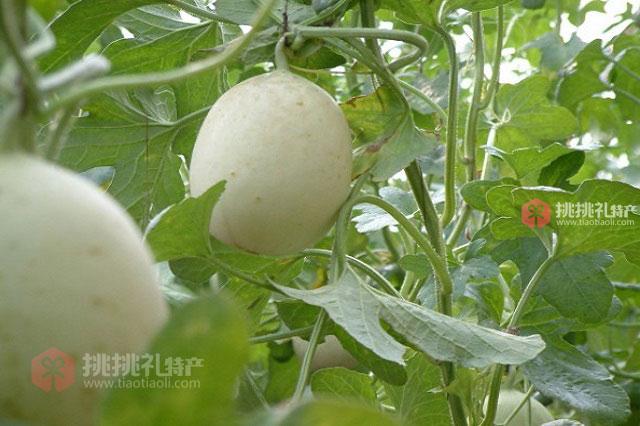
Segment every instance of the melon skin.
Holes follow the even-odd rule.
[[[342,367],[352,369],[358,365],[358,361],[347,351],[343,348],[339,340],[334,335],[328,335],[324,337],[324,342],[318,344],[310,367],[310,371],[315,371],[323,368]],[[293,337],[292,342],[294,351],[297,357],[302,361],[309,345],[307,341],[298,337]]]
[[[35,158],[21,154],[9,154],[0,158],[0,417],[43,426],[96,425],[101,395],[100,391],[83,386],[83,354],[88,353],[124,354],[143,351],[168,318],[168,309],[161,292],[151,257],[136,226],[123,209],[107,195],[79,176]],[[75,362],[75,383],[65,390],[45,392],[31,382],[31,359],[51,348],[56,348],[72,357]]]
[[[195,144],[190,165],[190,182],[192,196],[199,196],[216,183],[223,180],[227,182],[225,191],[214,209],[210,226],[211,234],[223,242],[250,252],[271,255],[293,254],[312,246],[324,236],[333,224],[339,209],[349,194],[352,168],[351,133],[346,119],[339,106],[323,89],[305,79],[285,71],[277,71],[251,78],[233,87],[214,104],[204,121]]]
[[[531,397],[528,402],[521,408],[517,414],[506,426],[540,426],[548,422],[552,422],[554,418],[548,410],[538,401],[535,398]],[[500,392],[495,423],[501,424],[505,422],[509,416],[525,397],[524,393],[514,390],[504,390]],[[531,408],[531,421],[529,424],[529,405]]]

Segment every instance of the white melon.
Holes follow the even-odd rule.
[[[23,421],[29,424],[64,426],[94,424],[101,395],[98,389],[83,387],[82,366],[84,353],[126,354],[144,350],[166,319],[168,310],[159,287],[152,259],[135,224],[112,199],[83,178],[41,160],[21,154],[11,154],[0,157],[0,417]],[[54,389],[46,393],[31,382],[31,359],[51,348],[56,348],[72,357],[76,363],[74,384],[59,392]]]
[[[327,233],[334,222],[339,209],[348,196],[351,176],[351,136],[347,121],[338,105],[323,89],[305,79],[285,71],[277,71],[249,79],[233,87],[214,104],[203,123],[194,148],[190,168],[192,196],[198,196],[222,179],[227,181],[226,189],[213,212],[210,230],[215,237],[224,242],[251,252],[272,255],[291,254],[312,246]]]

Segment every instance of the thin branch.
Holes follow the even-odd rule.
[[[256,336],[250,338],[249,341],[250,344],[257,344],[270,342],[283,339],[287,339],[292,337],[305,336],[312,332],[314,328],[312,325],[308,327],[300,328],[297,329]]]
[[[321,310],[316,320],[309,342],[308,346],[303,359],[298,379],[294,393],[291,399],[292,402],[297,402],[301,399],[308,381],[312,361],[315,354],[318,342],[326,317],[326,311]]]

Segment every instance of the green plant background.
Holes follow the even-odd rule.
[[[631,214],[632,227],[567,226],[555,221],[538,233],[520,223],[520,206],[534,197],[547,202],[596,202],[640,206],[640,33],[637,2],[618,14],[607,12],[612,26],[599,38],[586,43],[566,28],[582,29],[590,13],[605,13],[605,1],[411,0],[277,0],[253,32],[245,34],[264,6],[257,0],[178,1],[126,0],[32,1],[25,31],[30,43],[56,42],[22,64],[15,62],[9,38],[0,39],[0,101],[3,141],[15,140],[16,132],[37,135],[23,144],[94,181],[114,196],[139,225],[155,255],[165,294],[173,309],[173,319],[153,344],[157,353],[201,355],[209,363],[198,378],[206,385],[197,391],[114,391],[104,404],[103,424],[410,425],[493,424],[491,408],[501,384],[517,388],[542,401],[558,419],[570,419],[589,425],[636,425],[640,423],[640,216]],[[288,39],[283,51],[290,70],[325,88],[340,104],[354,133],[354,190],[333,231],[315,247],[294,256],[274,258],[243,253],[211,238],[206,226],[225,185],[219,183],[197,199],[188,197],[188,164],[199,126],[214,101],[238,82],[274,69],[274,50],[285,29]],[[338,367],[309,372],[309,363],[317,343],[332,333],[360,364],[355,371]],[[16,75],[35,106],[15,121]],[[288,337],[302,336],[312,341],[304,360],[294,356]],[[194,337],[188,325],[205,321],[211,326]]]

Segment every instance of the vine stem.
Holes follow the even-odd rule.
[[[416,51],[400,58],[388,65],[389,71],[393,72],[423,57],[429,46],[425,38],[418,34],[408,31],[400,30],[369,28],[338,28],[320,27],[296,26],[293,31],[296,35],[309,38],[322,38],[326,37],[347,38],[382,39],[401,41],[412,45],[416,47]]]
[[[34,102],[39,100],[39,95],[37,81],[37,74],[32,63],[28,60],[24,54],[24,42],[20,27],[19,12],[15,0],[2,0],[0,3],[0,20],[1,22],[0,29],[10,54],[15,61],[21,73],[20,78],[25,90],[27,91],[29,101]]]
[[[445,295],[450,295],[452,291],[453,285],[445,260],[438,255],[428,239],[403,215],[398,209],[386,201],[374,196],[362,196],[354,200],[354,205],[361,204],[370,204],[379,207],[393,217],[398,223],[414,240],[427,256],[434,270],[434,272],[442,286],[442,293]]]
[[[488,107],[495,100],[495,96],[499,87],[500,71],[501,60],[505,34],[504,25],[504,10],[501,5],[497,11],[497,27],[495,53],[494,60],[492,66],[492,75],[485,95],[481,102],[477,113]],[[455,245],[465,228],[468,221],[471,218],[472,208],[465,203],[454,227],[447,240],[447,245],[451,247]],[[490,165],[490,155],[485,153],[480,179],[484,180],[489,169]],[[494,146],[497,135],[495,127],[493,127],[488,135],[487,146]],[[474,138],[477,134],[477,127],[473,127]],[[475,82],[474,84],[474,96],[475,94]],[[482,65],[484,68],[484,60]],[[482,37],[482,30],[480,34]],[[474,40],[474,47],[476,45]]]
[[[421,90],[406,82],[398,79],[398,82],[402,88],[415,95],[426,103],[436,112],[443,122],[447,122],[448,118],[448,115],[445,110],[426,94],[421,91]]]
[[[502,53],[504,46],[505,29],[504,28],[504,7],[500,5],[497,9],[497,16],[496,41],[494,57],[492,64],[491,78],[484,98],[481,103],[481,109],[487,108],[495,96],[499,87],[502,58]]]
[[[289,71],[289,66],[285,50],[286,46],[286,37],[284,34],[278,41],[275,47],[274,60],[276,69],[284,71]]]
[[[480,113],[482,109],[482,95],[484,84],[484,66],[485,62],[484,47],[484,40],[481,12],[472,12],[472,22],[474,53],[474,74],[472,98],[470,106],[466,118],[464,140],[464,160],[466,167],[466,179],[468,183],[475,179],[476,171],[476,161],[477,127]],[[462,208],[460,216],[451,233],[448,240],[448,244],[455,244],[457,241],[472,213],[470,206],[465,203]]]
[[[224,263],[212,255],[202,259],[213,266],[214,266],[224,273],[234,276],[264,289],[281,293],[271,282],[266,281],[258,279],[253,276]]]
[[[456,155],[457,136],[458,94],[459,64],[454,40],[448,32],[441,26],[434,27],[434,31],[440,36],[444,43],[449,57],[450,69],[448,95],[448,100],[449,110],[447,122],[447,130],[445,146],[445,171],[444,175],[445,197],[444,207],[440,221],[442,228],[449,224],[453,218],[456,208],[455,177]]]
[[[361,18],[362,26],[365,27],[376,28],[375,11],[375,6],[373,0],[360,0]],[[368,48],[373,52],[377,59],[380,63],[384,63],[384,59],[381,52],[379,44],[375,38],[367,38],[365,42]]]
[[[346,255],[346,262],[360,270],[370,277],[374,281],[388,294],[401,298],[401,295],[385,277],[372,267],[366,263],[354,257]],[[317,256],[330,258],[333,253],[329,250],[319,249],[307,249],[302,251],[302,255],[309,256]]]
[[[346,267],[347,258],[346,247],[346,239],[348,224],[351,213],[361,189],[368,177],[366,174],[359,177],[354,184],[349,196],[341,208],[335,226],[335,237],[332,254],[331,265],[329,275],[331,282],[336,282],[340,277]]]
[[[68,132],[76,117],[74,113],[78,110],[75,106],[71,106],[59,112],[58,116],[56,119],[54,127],[50,132],[49,136],[45,145],[46,147],[45,157],[51,161],[55,161],[58,159]]]
[[[405,169],[405,173],[412,189],[422,215],[427,233],[436,252],[441,256],[445,253],[445,249],[442,232],[436,210],[423,177],[422,169],[418,163],[414,161]]]
[[[398,223],[414,240],[425,253],[431,264],[435,275],[440,285],[439,304],[440,312],[451,317],[452,311],[451,300],[451,296],[453,288],[453,283],[447,267],[446,257],[438,255],[438,254],[429,241],[401,212],[388,202],[373,196],[363,196],[353,201],[354,205],[364,203],[374,205],[382,209],[392,216]],[[448,392],[447,398],[454,425],[458,426],[462,426],[467,424],[462,402],[458,396]],[[445,387],[451,384],[455,379],[455,365],[450,362],[443,362],[440,366]]]
[[[214,56],[201,60],[192,62],[182,67],[168,71],[140,74],[111,76],[97,79],[75,88],[71,88],[57,98],[52,99],[44,108],[44,113],[50,113],[79,102],[87,97],[110,90],[146,87],[172,83],[193,76],[202,74],[225,65],[234,59],[251,41],[257,34],[259,29],[268,18],[276,0],[266,0],[253,21],[252,28],[247,34],[231,42],[225,50]]]
[[[329,275],[329,282],[334,283],[338,281],[344,272],[347,266],[346,242],[348,221],[356,198],[369,175],[364,174],[358,178],[352,188],[349,196],[341,208],[336,223],[336,229],[333,248],[331,256]],[[310,337],[308,346],[304,356],[301,368],[295,390],[291,400],[294,403],[300,400],[307,384],[310,372],[310,368],[317,346],[327,314],[322,308],[318,315]]]
[[[515,333],[517,325],[523,314],[527,303],[546,272],[555,260],[558,245],[539,267],[534,274],[527,285],[511,316],[507,326],[507,332],[511,333]],[[504,365],[496,365],[493,371],[486,413],[481,426],[493,426],[496,414],[502,376],[504,369]]]
[[[321,310],[317,318],[310,337],[308,346],[303,359],[300,372],[294,393],[291,399],[291,403],[297,403],[302,397],[309,378],[311,364],[314,357],[320,336],[326,317],[326,311]]]
[[[470,107],[468,111],[465,128],[464,143],[464,159],[467,169],[467,182],[474,181],[476,172],[476,151],[477,129],[479,115],[481,110],[482,94],[484,83],[484,40],[481,12],[472,12],[472,21],[474,52],[474,77],[472,98]]]
[[[312,326],[301,328],[268,334],[251,337],[249,340],[249,344],[256,344],[265,343],[288,338],[302,336],[306,335],[312,332],[315,327]]]
[[[504,422],[504,425],[508,425],[516,416],[529,401],[532,396],[534,391],[534,387],[532,386],[531,385],[523,398],[520,402],[517,407],[515,407],[511,413],[508,416]],[[531,419],[529,417],[529,424]]]
[[[41,100],[37,85],[37,72],[32,61],[28,56],[21,24],[25,22],[26,10],[26,2],[13,0],[0,0],[0,35],[2,35],[10,55],[15,62],[19,71],[17,81],[19,97],[19,102],[11,107],[4,118],[8,118],[13,128],[2,136],[9,136],[7,140],[2,143],[3,150],[21,149],[30,152],[34,152],[36,148],[35,136],[36,122],[35,116],[38,111]]]
[[[254,395],[262,407],[263,410],[268,410],[271,408],[262,391],[259,385],[255,380],[252,375],[251,371],[247,368],[244,372],[244,377],[254,394]]]

